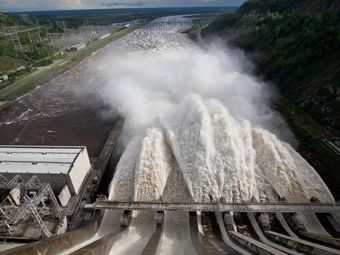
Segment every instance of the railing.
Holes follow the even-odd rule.
[[[109,200],[98,199],[95,203],[86,205],[85,208],[90,209],[112,209],[135,210],[148,210],[171,211],[215,211],[222,212],[226,211],[241,212],[278,212],[285,213],[306,212],[329,213],[340,212],[340,204],[328,203],[288,203],[284,202],[270,203],[257,203],[253,202],[245,203],[176,203],[142,202],[111,201]]]

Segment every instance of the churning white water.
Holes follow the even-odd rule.
[[[183,193],[182,188],[178,189],[178,182],[182,182],[189,191],[185,199],[181,196],[177,201],[193,200],[198,201],[221,200],[231,202],[249,201],[253,198],[258,200],[260,196],[265,196],[274,201],[278,195],[292,202],[305,202],[314,197],[324,202],[332,202],[333,198],[327,188],[313,168],[288,144],[279,140],[275,135],[261,128],[254,128],[248,120],[239,121],[234,118],[220,101],[214,99],[204,100],[200,95],[192,95],[179,104],[176,113],[159,120],[154,127],[148,128],[144,137],[134,139],[128,146],[117,168],[115,177],[112,184],[114,194],[121,193],[124,199],[147,200],[158,200],[163,194],[166,186],[174,186],[170,197],[166,195],[166,199],[173,200],[171,196],[176,197]],[[178,172],[179,177],[175,181],[169,177],[172,172]]]
[[[288,129],[278,114],[270,108],[270,98],[272,94],[267,85],[251,76],[245,68],[250,66],[241,53],[223,49],[216,44],[201,48],[195,45],[180,31],[188,27],[182,17],[168,17],[157,20],[146,27],[133,33],[110,47],[114,55],[107,58],[98,66],[108,77],[109,83],[101,92],[102,99],[112,106],[112,111],[120,113],[126,118],[125,137],[126,149],[118,165],[112,184],[112,195],[114,199],[143,200],[214,201],[218,200],[239,202],[266,197],[270,200],[277,200],[278,196],[292,202],[305,202],[314,197],[324,202],[332,202],[333,198],[328,189],[314,169],[287,143],[278,138],[283,132]],[[171,196],[164,194],[166,189],[171,189]]]
[[[280,197],[292,202],[307,202],[313,197],[323,202],[334,202],[333,197],[315,170],[287,143],[281,138],[289,136],[288,128],[277,113],[270,108],[270,101],[273,93],[268,86],[250,75],[248,70],[251,66],[245,59],[242,53],[226,49],[213,44],[202,47],[194,45],[182,31],[190,27],[182,17],[167,17],[156,21],[109,46],[106,50],[111,52],[106,59],[96,66],[108,81],[107,85],[99,91],[100,96],[112,109],[103,115],[107,115],[118,113],[126,118],[124,133],[125,150],[119,162],[111,185],[110,198],[116,200],[161,201],[171,202],[214,201],[240,202],[263,198],[274,201]],[[138,252],[145,246],[153,231],[154,215],[136,213],[132,227],[118,239],[112,250],[112,254],[135,254],[132,250],[128,251],[130,246],[139,247]],[[165,229],[158,251],[159,255],[167,249],[175,249],[169,240],[175,236],[176,231],[172,228],[173,216],[169,214],[165,219]],[[188,249],[187,242],[183,241],[183,250]],[[187,231],[183,229],[182,234],[187,236]]]

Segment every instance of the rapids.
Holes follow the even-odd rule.
[[[100,93],[103,101],[111,106],[113,112],[118,112],[126,118],[126,124],[124,132],[126,148],[118,164],[110,189],[110,199],[122,200],[181,202],[218,201],[234,202],[267,200],[274,201],[283,198],[290,202],[308,202],[312,197],[322,202],[335,202],[329,190],[317,173],[295,150],[291,145],[282,139],[286,136],[282,130],[290,130],[280,116],[270,106],[270,97],[274,95],[268,86],[252,76],[247,68],[251,66],[244,58],[242,53],[231,50],[224,51],[221,46],[209,45],[198,47],[182,32],[190,27],[187,19],[179,16],[161,18],[152,22],[144,28],[136,31],[109,46],[105,51],[111,52],[103,62],[96,65],[109,81]]]
[[[232,117],[224,105],[217,100],[205,100],[197,95],[193,95],[180,104],[175,114],[159,121],[155,126],[147,129],[145,136],[136,138],[129,143],[117,167],[115,177],[112,183],[111,197],[115,199],[122,199],[155,201],[161,199],[168,201],[184,202],[197,201],[215,201],[240,202],[255,199],[259,201],[263,196],[272,201],[278,200],[278,196],[290,202],[308,202],[312,197],[324,202],[334,202],[332,195],[315,170],[287,143],[279,140],[275,135],[264,129],[252,127],[251,123],[246,120],[238,121]],[[171,195],[166,191],[171,188]]]

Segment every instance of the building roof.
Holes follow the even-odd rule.
[[[71,48],[79,48],[86,47],[86,43],[77,43],[79,44],[72,45]]]
[[[56,174],[67,174],[71,169],[78,156],[86,147],[60,147],[38,146],[0,146],[0,173],[34,173],[41,174],[45,173]]]

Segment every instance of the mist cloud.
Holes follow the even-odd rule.
[[[128,138],[137,135],[142,135],[145,129],[153,125],[158,119],[167,118],[180,110],[179,105],[190,96],[199,96],[203,99],[216,99],[223,103],[233,116],[239,120],[248,120],[256,127],[261,127],[279,134],[285,134],[286,126],[280,116],[270,108],[270,104],[273,93],[267,85],[247,73],[250,65],[242,53],[226,49],[215,43],[203,48],[194,45],[178,50],[166,50],[159,56],[149,55],[116,55],[106,59],[101,66],[105,71],[109,81],[107,85],[99,93],[104,102],[111,106],[111,114],[118,113],[126,118],[126,130]]]

